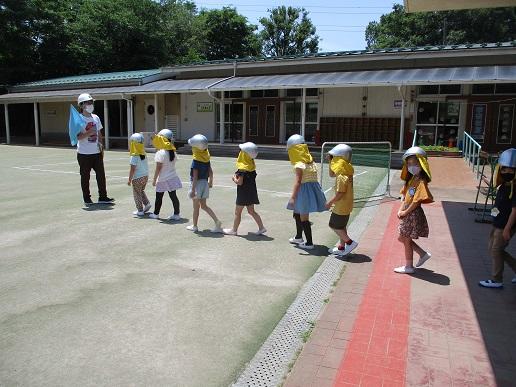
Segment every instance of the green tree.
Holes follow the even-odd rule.
[[[249,24],[247,18],[239,14],[235,8],[227,7],[223,7],[222,9],[202,10],[199,15],[198,26],[196,29],[200,42],[201,52],[207,60],[230,58],[238,58],[257,55],[261,52],[261,45],[255,33],[257,26]]]
[[[303,8],[281,6],[268,11],[270,15],[259,20],[264,29],[259,33],[262,40],[262,53],[268,56],[275,56],[296,55],[310,53],[314,53],[318,51],[319,38],[316,34],[316,29],[308,16],[308,12]]]
[[[419,13],[405,13],[403,5],[393,5],[393,11],[388,14],[382,15],[379,22],[370,22],[366,29],[365,35],[368,48],[404,47],[449,44],[459,44],[510,41],[516,39],[516,7],[435,12]]]

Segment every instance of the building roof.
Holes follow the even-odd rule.
[[[327,52],[321,52],[309,54],[292,55],[273,57],[249,57],[241,58],[193,62],[189,64],[185,64],[170,66],[168,68],[180,68],[203,65],[218,64],[244,63],[251,62],[270,62],[300,59],[315,58],[327,58],[353,56],[364,56],[376,54],[386,54],[428,52],[443,52],[465,50],[493,49],[516,48],[516,40],[508,42],[484,43],[470,44],[421,46],[400,48],[383,48],[358,50]]]
[[[150,69],[148,70],[142,70],[118,72],[101,73],[72,76],[57,78],[36,81],[19,84],[15,86],[16,89],[58,86],[91,83],[113,82],[122,81],[139,81],[145,78],[161,74],[161,69]]]

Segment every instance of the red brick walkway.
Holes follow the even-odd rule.
[[[511,285],[512,272],[506,267],[505,290],[484,289],[477,286],[478,280],[489,278],[490,262],[486,247],[490,225],[474,223],[474,214],[467,209],[475,194],[473,177],[461,160],[430,160],[434,176],[447,173],[447,178],[435,178],[431,188],[439,201],[424,207],[430,226],[430,238],[421,240],[422,246],[433,253],[432,258],[412,276],[395,274],[392,269],[404,262],[402,245],[397,241],[397,202],[386,202],[380,205],[377,214],[362,236],[359,247],[350,259],[345,272],[326,307],[321,314],[310,339],[304,347],[284,386],[514,386],[516,378],[516,286]]]

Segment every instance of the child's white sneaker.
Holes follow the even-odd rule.
[[[346,249],[339,249],[339,247],[337,246],[333,248],[331,248],[329,249],[329,253],[332,254],[342,256],[346,255],[345,250]]]
[[[222,224],[220,221],[217,221],[214,228],[210,230],[213,233],[223,233]]]
[[[159,215],[153,214],[155,213],[150,213],[149,216],[150,219],[159,219]]]
[[[358,245],[358,243],[357,242],[352,240],[353,241],[349,244],[346,244],[345,247],[344,251],[344,255],[347,255],[351,253]]]
[[[494,281],[492,280],[482,280],[484,281],[479,281],[479,285],[484,287],[491,288],[501,288],[503,287],[503,283]]]
[[[297,244],[297,247],[305,250],[313,250],[315,246],[313,244],[309,245],[305,243],[307,242],[304,242]]]
[[[194,232],[198,232],[198,227],[194,225],[190,225],[185,228],[188,230]]]
[[[267,231],[267,229],[266,228],[262,228],[257,231],[255,232],[250,232],[251,234],[256,235],[262,235],[266,233]]]
[[[425,255],[424,255],[421,257],[420,258],[416,264],[415,267],[419,267],[423,265],[426,261],[430,259],[432,255],[428,252],[426,252]]]
[[[152,206],[150,202],[148,204],[144,206],[143,211],[144,213],[149,212],[149,211]]]
[[[394,268],[394,272],[404,274],[411,274],[415,273],[415,268],[413,267],[403,266],[398,267]]]
[[[142,211],[133,211],[132,214],[136,216],[140,217],[144,216],[145,213]]]
[[[178,214],[172,214],[166,219],[176,221],[181,219],[181,216]]]
[[[289,239],[289,243],[294,244],[299,244],[304,243],[304,240],[302,238],[298,238],[292,237],[290,238]]]
[[[235,231],[231,228],[226,228],[222,230],[225,235],[233,235],[233,236],[237,235],[237,232]]]

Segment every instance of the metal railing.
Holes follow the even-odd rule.
[[[463,156],[469,166],[471,166],[473,172],[476,172],[477,179],[481,178],[480,177],[480,159],[481,145],[464,130],[463,139]]]
[[[417,129],[418,128],[414,129],[414,134],[412,143],[412,147],[416,146],[417,134]]]

